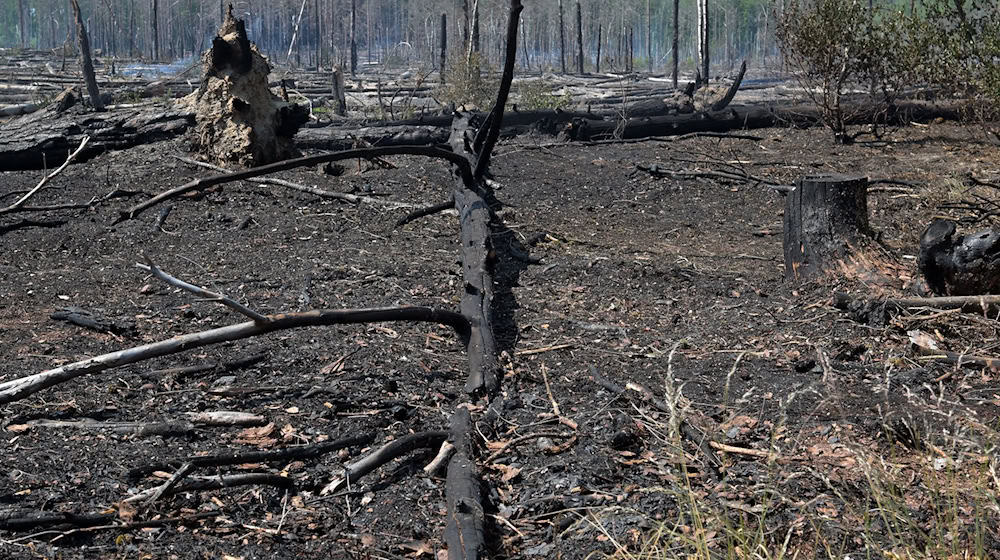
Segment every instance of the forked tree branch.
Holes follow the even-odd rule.
[[[71,164],[76,157],[84,150],[90,140],[90,136],[84,136],[80,144],[74,152],[70,153],[62,165],[46,176],[33,188],[12,204],[4,208],[0,208],[0,215],[24,210],[24,206],[30,198],[31,198],[55,177]],[[46,206],[39,209],[50,209]],[[62,209],[57,207],[52,207],[51,209]]]
[[[492,151],[500,135],[506,102],[510,92],[516,60],[519,16],[523,8],[520,0],[511,0],[506,41],[505,62],[496,101],[485,123],[477,135],[474,142],[474,150],[477,157],[473,177],[478,180],[484,176],[489,167]]]

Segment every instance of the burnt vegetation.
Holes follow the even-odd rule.
[[[638,0],[622,2],[311,0],[253,3],[10,0],[0,3],[0,450],[0,557],[21,558],[617,558],[993,558],[1000,549],[997,370],[1000,305],[1000,152],[996,140],[1000,16],[987,0],[855,1]]]

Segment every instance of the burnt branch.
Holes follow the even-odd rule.
[[[199,456],[191,456],[169,460],[163,463],[146,465],[132,469],[129,473],[129,477],[134,479],[142,477],[157,471],[166,471],[189,463],[196,467],[213,467],[253,463],[259,463],[279,461],[284,462],[291,460],[312,459],[320,457],[326,454],[350,447],[356,447],[370,444],[374,439],[374,434],[366,433],[336,440],[307,445],[264,451],[252,451],[248,452],[228,451],[213,455]]]
[[[72,363],[36,374],[11,380],[0,384],[0,405],[13,402],[45,389],[76,378],[153,358],[174,354],[192,349],[271,333],[295,328],[395,321],[430,322],[451,326],[462,338],[468,338],[471,329],[469,321],[460,313],[427,307],[393,307],[346,310],[316,310],[303,312],[266,315],[263,322],[250,321],[200,332],[176,336],[170,339],[105,354]]]
[[[472,166],[466,158],[459,154],[441,148],[429,146],[386,146],[382,147],[364,148],[309,156],[281,161],[249,169],[196,179],[178,187],[164,192],[121,213],[116,223],[133,219],[142,212],[162,202],[189,192],[201,190],[216,185],[263,176],[271,173],[336,161],[352,159],[368,159],[396,155],[412,155],[444,159],[456,166],[458,174],[465,180],[472,184]]]
[[[473,146],[477,157],[473,176],[477,179],[482,178],[488,169],[491,157],[491,153],[500,135],[506,102],[510,91],[516,60],[519,16],[523,8],[520,0],[511,0],[506,40],[505,63],[495,103],[486,121],[477,134]]]
[[[448,436],[448,432],[440,431],[428,431],[409,434],[387,443],[374,452],[365,457],[346,466],[345,471],[341,476],[336,477],[320,491],[321,495],[334,493],[391,461],[417,449],[432,448],[440,445]]]
[[[227,296],[199,287],[179,279],[159,269],[147,255],[142,254],[146,264],[137,263],[136,267],[149,272],[158,279],[172,286],[219,303],[251,319],[256,323],[264,323],[268,321],[267,317],[232,299]]]
[[[386,200],[381,200],[376,198],[326,190],[276,178],[268,177],[247,178],[246,180],[255,184],[279,186],[325,198],[339,200],[353,204],[359,204],[364,203],[383,206],[390,208],[414,208],[415,204]],[[224,173],[231,172],[228,169],[208,163],[185,157],[172,156],[176,159],[187,164],[205,168]]]
[[[445,211],[454,207],[455,204],[453,196],[445,202],[417,209],[400,219],[395,223],[395,227],[400,227],[418,219],[441,212]]]

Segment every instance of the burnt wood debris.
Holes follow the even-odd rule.
[[[216,96],[210,108],[197,110],[199,146],[210,150],[205,154],[218,161],[258,167],[197,180],[142,202],[122,214],[120,220],[132,219],[145,210],[180,194],[235,180],[253,178],[280,170],[347,159],[413,155],[442,159],[453,166],[454,183],[449,200],[459,214],[463,286],[459,311],[414,307],[347,310],[323,310],[265,315],[222,294],[193,285],[158,269],[149,256],[139,266],[170,286],[216,301],[251,320],[243,323],[184,335],[67,364],[51,370],[0,383],[0,404],[12,402],[72,379],[155,357],[291,328],[352,323],[395,321],[428,321],[452,326],[468,351],[468,377],[464,388],[470,400],[456,407],[449,430],[414,433],[392,441],[351,464],[322,490],[329,494],[385,464],[416,449],[447,444],[452,454],[447,466],[446,490],[448,513],[445,534],[449,558],[476,559],[484,555],[486,521],[477,458],[480,446],[470,409],[482,398],[488,407],[499,387],[501,373],[493,323],[494,255],[491,238],[494,213],[488,177],[490,157],[499,138],[513,75],[521,1],[510,1],[505,62],[494,105],[477,129],[465,114],[455,113],[447,146],[403,146],[373,147],[270,162],[277,157],[291,155],[287,142],[296,129],[294,117],[288,126],[278,126],[289,134],[284,142],[269,129],[263,143],[267,153],[241,140],[253,140],[255,129],[237,131],[223,149],[237,148],[223,153],[216,152],[236,121],[242,124],[240,94],[263,87],[260,101],[277,105],[273,113],[280,119],[298,112],[272,99],[266,84],[267,66],[247,38],[243,24],[229,14],[206,59],[206,77],[193,102],[202,103],[206,95]],[[244,484],[273,485],[294,490],[287,479],[267,474],[202,477],[193,473],[201,466],[226,464],[224,459],[183,460],[170,481],[133,499],[151,501],[172,493]],[[365,436],[343,444],[355,447],[372,439]],[[70,312],[67,316],[86,318],[83,310]],[[29,518],[11,523],[33,523]],[[237,93],[232,84],[243,84]],[[287,454],[272,457],[285,459]]]
[[[58,210],[90,211],[114,198],[130,198],[103,227],[122,228],[145,217],[143,233],[170,233],[171,211],[212,188],[241,180],[349,203],[407,210],[392,226],[398,230],[425,217],[449,211],[457,216],[457,255],[461,269],[455,303],[338,309],[308,307],[267,312],[182,274],[161,269],[153,255],[140,253],[134,266],[163,286],[224,307],[241,320],[87,357],[50,362],[57,367],[0,381],[0,407],[84,377],[102,375],[131,364],[256,337],[276,339],[287,330],[396,322],[443,327],[465,351],[463,388],[442,399],[441,417],[392,439],[372,428],[339,435],[337,440],[254,451],[215,450],[209,454],[170,453],[129,469],[117,512],[0,512],[0,531],[119,531],[194,523],[217,513],[157,517],[152,508],[172,495],[241,486],[271,487],[288,497],[307,489],[326,501],[343,496],[360,479],[418,451],[439,450],[424,471],[444,478],[443,540],[450,560],[474,560],[495,554],[489,487],[482,482],[484,469],[512,448],[530,441],[548,454],[575,447],[581,427],[562,412],[543,363],[540,373],[553,427],[487,446],[505,408],[505,373],[514,369],[501,343],[509,327],[501,299],[513,267],[541,264],[527,249],[549,234],[509,246],[501,260],[494,240],[507,236],[490,164],[500,139],[528,132],[551,137],[516,151],[545,150],[555,146],[656,141],[658,146],[697,137],[762,143],[766,139],[743,131],[776,126],[810,126],[824,122],[820,109],[800,103],[734,104],[747,70],[745,60],[724,85],[708,86],[708,2],[698,1],[701,75],[684,90],[677,87],[677,27],[674,31],[673,91],[631,90],[593,109],[507,109],[514,77],[522,1],[509,0],[502,67],[490,110],[448,106],[434,113],[395,110],[430,90],[421,79],[411,87],[362,84],[356,39],[356,2],[350,1],[350,69],[335,67],[317,84],[296,84],[292,77],[269,82],[272,67],[248,36],[245,22],[220,6],[221,28],[199,62],[204,78],[141,85],[127,91],[136,103],[114,103],[107,80],[95,75],[86,28],[77,0],[71,1],[86,96],[77,84],[52,78],[50,104],[19,103],[6,108],[0,127],[0,170],[46,169],[35,186],[5,194],[0,217]],[[869,222],[869,191],[877,183],[914,185],[856,175],[805,174],[791,186],[731,158],[702,153],[678,169],[675,160],[625,164],[630,172],[675,181],[697,179],[764,188],[784,205],[779,231],[761,231],[761,236],[782,235],[785,279],[795,287],[854,270],[871,286],[887,281],[874,255],[885,249]],[[954,220],[934,219],[921,235],[917,268],[924,284],[903,286],[916,296],[884,298],[876,288],[865,294],[838,292],[821,303],[852,313],[858,321],[884,325],[918,308],[981,315],[1000,313],[1000,231],[986,230],[962,234]],[[173,156],[178,162],[213,172],[155,194],[117,189],[90,199],[43,205],[35,202],[69,166],[107,152],[184,136],[200,159]],[[369,192],[341,193],[269,176],[277,172],[318,166],[336,176],[355,161],[392,170],[395,156],[423,157],[449,169],[448,188],[424,205],[387,200]],[[664,397],[640,382],[617,383],[590,366],[589,382],[632,406],[644,405],[670,419],[670,429],[698,455],[697,477],[721,488],[730,474],[727,456],[779,464],[778,446],[761,449],[717,442],[709,430],[677,415],[680,394]],[[169,410],[156,422],[119,422],[26,416],[19,429],[139,436],[194,436],[198,426],[267,426],[264,415],[230,411],[186,413]],[[843,98],[854,123],[900,123],[959,115],[957,104],[901,99],[888,111],[867,107],[861,95]],[[66,303],[48,315],[118,342],[137,333],[135,321]],[[309,487],[281,473],[240,471],[243,465],[313,460],[337,453],[344,467]],[[937,340],[916,329],[906,332],[914,351],[924,362],[998,369],[995,357],[944,350]],[[223,361],[219,356],[195,366],[147,371],[144,376],[185,376],[233,371],[266,359],[264,353]],[[611,447],[630,458],[644,428],[628,417],[613,419]],[[292,385],[204,388],[209,395],[321,393],[330,389]],[[378,95],[381,119],[349,111],[348,93]],[[575,2],[576,72],[596,82],[600,77],[585,75],[581,2]],[[467,64],[479,48],[479,5],[472,1],[468,42]],[[440,14],[440,81],[445,83],[447,17]],[[651,346],[646,357],[667,354],[669,393],[680,340],[666,353]],[[322,91],[333,110],[321,120],[311,109],[316,90]],[[819,364],[805,360],[806,370],[823,369],[824,382],[832,370],[822,348],[816,348]],[[306,5],[303,0],[286,57],[290,64]],[[567,58],[560,0],[559,41],[562,71],[566,72]],[[629,27],[619,48],[632,52],[634,31]],[[572,347],[562,342],[523,353],[544,352]],[[745,353],[739,350],[725,392]],[[331,398],[331,409],[357,406]],[[184,99],[170,104],[156,98],[167,95]],[[769,259],[734,253],[723,258]],[[161,47],[154,27],[154,59]],[[370,407],[391,411],[393,403]]]

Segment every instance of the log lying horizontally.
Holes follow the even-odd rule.
[[[99,113],[88,112],[74,106],[60,112],[57,101],[42,110],[25,116],[0,123],[0,171],[53,168],[66,160],[68,154],[86,137],[91,137],[88,145],[78,159],[85,160],[105,151],[126,148],[173,138],[183,133],[195,123],[192,111],[166,104],[144,109],[124,109]]]
[[[249,321],[206,331],[177,336],[167,340],[105,354],[59,367],[36,374],[0,383],[0,405],[11,402],[71,379],[152,358],[169,355],[196,348],[224,342],[242,339],[294,328],[394,321],[432,322],[450,326],[465,339],[469,336],[470,327],[466,318],[459,313],[427,307],[400,307],[347,310],[317,310],[304,312],[267,315],[264,322]]]

